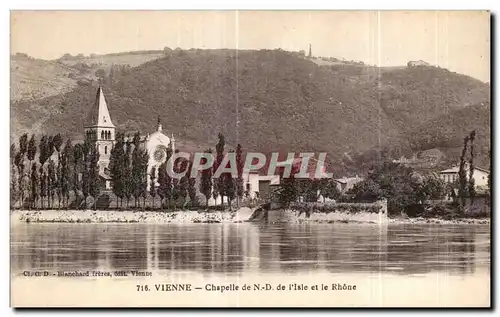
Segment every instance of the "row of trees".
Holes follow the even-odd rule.
[[[113,180],[113,192],[117,198],[117,202],[122,208],[124,199],[128,208],[131,199],[135,198],[135,208],[142,198],[144,208],[148,194],[148,180],[149,182],[149,195],[152,199],[153,208],[157,196],[159,198],[161,207],[174,208],[185,205],[189,201],[193,207],[198,204],[197,197],[197,189],[206,197],[206,206],[212,197],[216,202],[220,197],[223,205],[225,197],[230,209],[232,201],[236,198],[238,202],[243,196],[243,162],[242,147],[238,144],[236,151],[232,150],[228,152],[236,157],[238,176],[234,177],[228,172],[224,172],[218,177],[214,177],[216,171],[224,161],[225,154],[225,140],[223,135],[219,133],[215,156],[212,168],[201,171],[198,189],[196,185],[196,177],[191,177],[193,162],[182,157],[177,158],[171,163],[171,158],[174,153],[170,145],[166,148],[166,159],[158,168],[152,167],[148,176],[148,165],[149,157],[144,148],[140,147],[140,136],[138,132],[134,137],[132,142],[124,142],[124,134],[117,134],[116,143],[111,152],[109,169],[110,175]],[[177,173],[184,173],[184,177],[178,178],[172,177],[170,171]],[[205,153],[212,155],[212,149],[207,149]],[[207,164],[207,158],[203,158],[202,164]],[[229,162],[225,167],[231,167]]]
[[[99,171],[98,167],[99,155],[94,143],[90,140],[85,140],[84,143],[73,146],[69,139],[63,146],[63,139],[60,134],[50,136],[44,135],[37,141],[33,134],[29,139],[27,134],[23,134],[20,138],[17,146],[13,143],[10,148],[11,175],[10,186],[11,204],[13,208],[17,203],[22,208],[53,208],[57,199],[57,208],[68,207],[69,203],[70,192],[74,191],[75,201],[75,207],[79,207],[90,196],[96,198],[99,193]]]
[[[341,193],[334,179],[329,178],[315,179],[295,179],[292,172],[289,178],[282,179],[281,186],[273,192],[273,199],[277,202],[284,206],[288,206],[293,202],[297,201],[300,197],[307,202],[317,202],[320,196],[330,199],[337,200],[341,197]]]
[[[196,186],[196,178],[190,177],[193,163],[189,160],[179,157],[171,167],[168,164],[173,153],[171,147],[167,148],[166,161],[157,168],[153,167],[148,175],[149,154],[140,144],[140,136],[137,132],[131,141],[125,141],[124,134],[117,134],[116,143],[110,153],[109,175],[112,180],[112,190],[116,197],[116,205],[121,208],[130,206],[132,200],[137,209],[142,199],[142,207],[145,207],[148,196],[152,198],[153,207],[158,196],[162,207],[175,208],[189,201],[193,205],[198,205],[197,194],[198,189],[205,197],[207,206],[210,197],[216,201],[220,198],[223,205],[226,200],[230,208],[233,200],[239,201],[244,195],[242,172],[244,162],[241,144],[229,152],[235,155],[238,174],[236,178],[229,172],[224,172],[218,177],[214,177],[216,171],[222,163],[231,168],[230,162],[225,161],[225,140],[223,135],[219,134],[212,168],[201,171],[199,186]],[[17,205],[22,208],[87,208],[87,198],[92,197],[94,202],[100,197],[102,187],[99,174],[99,152],[94,140],[88,138],[81,144],[72,145],[69,139],[64,143],[60,134],[52,136],[43,135],[38,142],[33,134],[30,139],[25,133],[20,138],[18,144],[11,144],[11,176],[10,189],[12,206]],[[176,174],[185,172],[185,176],[179,179],[171,177],[167,170],[171,168]],[[212,154],[212,150],[208,149],[204,152]],[[153,185],[148,188],[148,182]]]

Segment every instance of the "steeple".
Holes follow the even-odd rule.
[[[85,138],[88,138],[94,141],[99,153],[99,159],[98,163],[99,169],[99,173],[103,175],[110,162],[110,156],[112,148],[115,142],[115,126],[112,122],[103,91],[101,86],[99,86],[94,103],[84,123],[85,133]],[[108,189],[109,184],[105,185]]]
[[[113,128],[115,127],[111,120],[107,104],[104,96],[103,91],[101,86],[99,86],[96,96],[94,104],[89,114],[85,123],[85,127],[102,127]]]
[[[160,116],[158,116],[157,125],[157,131],[162,132],[162,125],[160,120]]]
[[[175,153],[175,139],[173,134],[172,132],[170,142],[171,144],[172,152]]]

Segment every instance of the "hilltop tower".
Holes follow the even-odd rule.
[[[309,44],[309,51],[308,58],[311,58],[312,56],[312,51],[311,44]]]
[[[86,137],[92,137],[96,142],[99,154],[99,175],[105,175],[103,171],[109,166],[111,150],[115,142],[115,127],[112,122],[106,101],[101,86],[99,86],[93,107],[86,120],[84,128],[85,128]]]

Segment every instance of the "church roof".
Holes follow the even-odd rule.
[[[99,87],[96,96],[94,104],[85,121],[85,127],[115,127],[111,120],[107,104],[101,87]]]

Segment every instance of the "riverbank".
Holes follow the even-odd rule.
[[[53,223],[63,222],[61,223],[150,223],[161,224],[172,223],[176,224],[199,223],[231,223],[248,221],[253,213],[252,209],[243,207],[236,211],[207,211],[203,210],[195,211],[170,211],[166,212],[146,211],[78,210],[11,210],[11,224],[22,222]],[[377,222],[371,221],[363,221],[355,217],[349,217],[349,215],[332,217],[332,214],[313,213],[309,219],[304,213],[300,215],[296,212],[290,211],[282,211],[287,215],[277,222],[301,223],[305,222],[324,223],[366,223],[377,224]],[[386,223],[393,224],[490,224],[490,218],[481,218],[477,219],[471,218],[448,219],[430,218],[407,218],[400,217],[396,218],[388,218]]]

